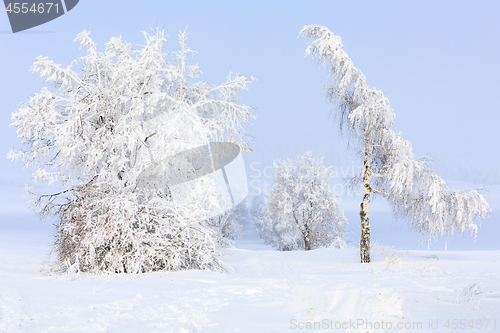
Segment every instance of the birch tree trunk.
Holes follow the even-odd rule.
[[[361,263],[370,263],[370,237],[371,233],[370,226],[370,215],[371,189],[370,185],[371,173],[371,146],[366,139],[365,142],[365,156],[364,160],[363,181],[363,200],[360,206],[361,231],[360,250]]]
[[[312,250],[311,249],[311,247],[309,239],[309,235],[307,233],[304,237],[305,252],[306,251]]]

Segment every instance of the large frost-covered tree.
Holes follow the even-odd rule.
[[[250,107],[241,104],[237,96],[254,79],[230,73],[226,82],[218,86],[195,80],[201,73],[197,65],[189,66],[185,62],[194,52],[186,44],[187,33],[179,33],[180,46],[177,52],[167,53],[163,51],[166,39],[160,30],[153,34],[144,33],[145,43],[138,49],[118,38],[112,38],[106,45],[105,52],[100,52],[86,30],[76,37],[87,54],[65,68],[44,57],[38,57],[31,71],[41,73],[49,84],[31,98],[13,114],[12,118],[25,149],[9,152],[10,158],[23,160],[26,167],[34,168],[34,181],[62,185],[66,190],[51,194],[32,194],[32,202],[43,217],[54,215],[58,221],[55,245],[62,266],[73,270],[135,273],[166,269],[172,270],[189,268],[219,269],[212,232],[202,221],[206,220],[208,210],[219,202],[214,179],[207,178],[190,181],[186,197],[173,198],[167,184],[162,188],[149,188],[140,185],[140,174],[169,156],[214,141],[235,142],[243,151],[250,148],[245,142],[242,126],[253,118]],[[192,200],[189,193],[204,200]]]
[[[333,194],[329,187],[329,181],[332,170],[323,166],[322,158],[314,159],[309,152],[298,158],[295,164],[289,159],[274,163],[274,183],[269,193],[260,206],[260,210],[255,217],[257,229],[267,242],[281,250],[309,250],[324,246],[342,246],[345,232],[343,225],[348,222],[340,206],[340,199]]]
[[[326,87],[326,95],[328,100],[333,103],[339,120],[340,129],[347,131],[354,146],[359,147],[363,163],[362,171],[353,180],[354,185],[363,185],[363,198],[360,211],[361,227],[360,256],[363,263],[370,262],[370,210],[371,194],[387,198],[395,214],[408,220],[411,226],[429,241],[445,234],[451,237],[456,229],[462,233],[466,230],[477,232],[476,221],[485,217],[490,210],[488,203],[477,190],[457,191],[448,189],[444,180],[431,171],[425,160],[415,159],[411,143],[403,138],[401,134],[394,131],[394,113],[387,99],[381,91],[368,87],[365,76],[355,67],[343,48],[342,40],[325,27],[310,24],[301,30],[300,35],[315,38],[306,50],[306,55],[310,54],[329,71],[332,80]]]

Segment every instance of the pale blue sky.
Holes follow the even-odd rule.
[[[319,67],[309,58],[302,58],[309,39],[296,38],[302,27],[308,24],[324,25],[343,38],[345,49],[367,78],[368,84],[382,90],[389,99],[396,114],[396,129],[412,142],[418,157],[431,153],[438,162],[457,161],[484,170],[498,170],[500,132],[498,128],[500,117],[497,96],[500,89],[500,1],[210,1],[104,1],[82,0],[71,12],[53,21],[19,34],[11,34],[6,12],[0,15],[0,123],[3,129],[0,133],[0,155],[5,156],[10,149],[20,147],[14,128],[9,126],[11,114],[19,103],[40,90],[43,83],[39,76],[28,71],[37,56],[43,55],[65,66],[83,54],[72,41],[83,29],[88,29],[101,51],[110,37],[120,35],[129,42],[140,45],[143,41],[141,30],[164,29],[169,37],[168,50],[177,49],[177,32],[187,27],[189,45],[199,53],[192,58],[192,63],[198,63],[204,74],[200,79],[213,83],[221,83],[230,71],[256,77],[257,81],[242,96],[242,102],[256,108],[257,120],[245,129],[256,138],[253,144],[254,152],[245,156],[247,167],[254,161],[262,169],[276,158],[293,158],[311,149],[315,156],[325,156],[326,164],[348,167],[353,165],[334,123],[328,116],[330,107],[324,100],[321,86],[328,78],[325,70]],[[0,183],[29,181],[19,164],[0,157]],[[2,191],[7,195],[8,187],[2,186]]]

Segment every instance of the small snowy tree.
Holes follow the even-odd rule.
[[[329,181],[332,170],[323,166],[321,157],[315,160],[309,152],[303,156],[299,157],[295,164],[288,159],[284,161],[274,163],[275,176],[273,185],[257,217],[258,228],[269,243],[281,250],[296,250],[300,249],[309,250],[323,246],[340,245],[345,232],[343,226],[347,221],[340,206],[340,200],[329,188]]]
[[[407,219],[412,227],[429,241],[445,234],[451,237],[456,229],[462,233],[466,230],[477,232],[475,221],[484,218],[490,211],[489,205],[481,194],[474,190],[462,192],[447,189],[445,181],[432,172],[424,160],[415,159],[411,143],[403,139],[401,133],[396,133],[393,128],[395,115],[387,99],[382,92],[368,87],[365,77],[354,65],[344,50],[341,38],[335,35],[324,26],[310,25],[303,28],[299,35],[316,38],[306,49],[306,55],[311,54],[322,65],[328,69],[332,81],[326,87],[326,98],[334,104],[339,120],[340,129],[348,131],[352,142],[359,148],[363,162],[363,168],[359,175],[353,179],[353,185],[363,185],[363,199],[360,212],[361,228],[360,254],[362,263],[370,263],[370,203],[372,194],[388,199],[396,215]]]
[[[224,249],[234,246],[234,240],[240,235],[244,225],[248,216],[248,212],[246,207],[246,203],[244,201],[220,215],[208,219],[206,223],[214,232],[215,236],[214,237],[217,247]]]
[[[44,88],[13,114],[12,118],[25,149],[8,153],[10,158],[25,160],[25,167],[34,167],[34,182],[45,181],[65,187],[64,191],[48,195],[32,194],[32,202],[43,217],[54,215],[58,220],[55,247],[62,265],[75,270],[137,273],[166,269],[172,270],[189,268],[216,269],[220,267],[216,258],[212,231],[200,221],[205,220],[209,209],[218,203],[215,180],[201,178],[190,182],[188,196],[173,198],[166,183],[161,189],[148,189],[141,185],[140,173],[174,154],[218,140],[235,143],[243,150],[250,148],[244,141],[242,126],[253,118],[250,108],[239,103],[238,95],[254,79],[230,73],[225,83],[216,86],[203,82],[192,82],[202,73],[197,66],[186,66],[187,57],[195,53],[185,44],[187,36],[185,32],[179,34],[180,47],[178,52],[164,53],[164,34],[158,30],[154,36],[144,33],[145,45],[137,50],[119,38],[111,38],[104,53],[98,51],[88,32],[84,30],[76,39],[86,50],[86,55],[65,68],[44,57],[38,57],[31,71],[40,73],[51,85]],[[196,193],[205,200],[190,200],[189,193]]]
[[[268,196],[265,194],[261,194],[252,198],[252,205],[250,211],[252,215],[254,223],[254,227],[257,233],[264,239],[266,243],[274,245],[280,247],[275,244],[280,244],[280,241],[276,234],[274,227],[277,222],[277,214],[273,214],[269,209],[268,200]]]
[[[250,206],[250,213],[252,217],[257,218],[261,212],[262,211],[262,207],[264,203],[265,194],[261,193],[259,195],[253,196]]]

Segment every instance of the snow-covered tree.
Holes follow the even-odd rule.
[[[274,245],[280,248],[277,244],[280,244],[280,241],[278,237],[274,228],[277,222],[278,215],[274,214],[270,211],[268,202],[268,198],[267,194],[261,194],[252,198],[250,213],[251,213],[254,223],[254,227],[257,233],[264,239],[266,243]]]
[[[250,204],[250,214],[255,218],[261,213],[263,204],[264,204],[265,195],[262,193],[258,194],[260,195],[253,196],[253,197]]]
[[[207,217],[207,211],[218,204],[215,181],[209,177],[196,179],[185,185],[189,189],[184,196],[173,198],[167,184],[158,188],[142,187],[140,175],[143,171],[157,165],[168,156],[215,141],[235,142],[243,151],[250,148],[245,142],[242,126],[252,119],[251,108],[240,103],[237,96],[254,79],[230,73],[226,82],[217,86],[194,80],[202,73],[197,65],[189,66],[185,62],[194,52],[186,44],[187,33],[179,33],[180,49],[176,52],[164,53],[164,32],[158,31],[152,35],[144,33],[145,45],[137,49],[118,38],[112,38],[106,45],[105,52],[100,52],[86,30],[75,38],[87,50],[85,55],[65,68],[44,57],[38,57],[31,70],[44,76],[49,85],[29,99],[29,103],[20,107],[11,117],[25,149],[9,152],[9,158],[25,160],[25,166],[34,168],[34,181],[62,185],[66,189],[58,193],[44,195],[32,193],[32,202],[44,217],[52,215],[59,219],[55,247],[62,266],[82,271],[98,271],[135,273],[167,269],[172,270],[189,268],[219,269],[212,230],[202,223]],[[195,195],[204,200],[192,200]]]
[[[220,215],[209,218],[206,223],[214,232],[215,236],[214,237],[216,246],[223,249],[234,246],[234,240],[239,236],[248,217],[248,213],[246,205],[244,201]]]
[[[429,241],[445,234],[451,237],[456,229],[462,233],[466,230],[477,232],[476,221],[485,217],[490,211],[489,205],[481,194],[476,190],[462,192],[448,189],[444,180],[431,171],[425,160],[415,159],[411,143],[403,138],[401,134],[394,131],[394,113],[387,99],[381,91],[368,87],[365,76],[354,65],[344,50],[341,38],[335,35],[325,27],[310,24],[301,30],[300,35],[316,39],[307,47],[305,55],[310,55],[328,70],[331,76],[331,81],[326,87],[326,95],[328,100],[333,103],[339,120],[340,129],[348,132],[355,147],[360,147],[360,152],[363,163],[363,170],[353,180],[353,185],[363,186],[363,199],[360,212],[361,226],[360,257],[363,263],[370,262],[370,203],[372,194],[388,199],[396,215],[408,220],[411,226]]]
[[[329,187],[329,181],[332,170],[323,166],[322,158],[314,159],[309,151],[303,156],[299,157],[295,163],[288,159],[284,161],[274,163],[274,183],[261,208],[256,219],[257,229],[268,242],[280,250],[296,250],[300,249],[309,250],[324,246],[341,245],[345,231],[343,226],[347,221],[340,206],[340,199],[333,194]]]

